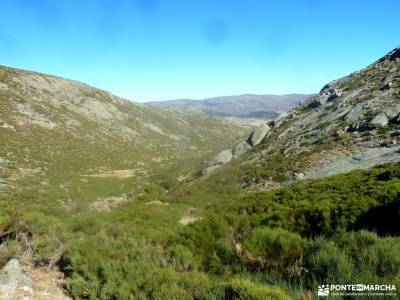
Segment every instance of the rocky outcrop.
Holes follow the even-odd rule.
[[[304,178],[308,179],[331,176],[341,173],[346,173],[356,169],[367,169],[375,166],[381,164],[392,162],[400,162],[400,146],[388,148],[386,147],[374,148],[368,149],[360,153],[354,154],[337,159],[318,169],[306,175]]]
[[[212,159],[208,162],[208,167],[206,168],[202,171],[202,175],[205,176],[209,174],[220,166],[229,162],[233,159],[234,156],[233,153],[238,145],[232,150],[233,149],[228,149],[224,150],[219,153]]]
[[[330,85],[326,85],[320,92],[318,97],[319,101],[321,104],[325,104],[327,102],[332,101],[342,96],[342,91],[340,90],[335,87],[331,87]]]
[[[266,124],[264,124],[253,130],[253,131],[250,135],[247,141],[247,143],[251,146],[255,146],[261,143],[262,141],[267,135],[271,128]]]
[[[400,142],[400,48],[396,48],[381,59],[361,70],[340,79],[335,80],[324,86],[318,94],[307,99],[298,106],[268,123],[271,128],[268,133],[268,143],[263,143],[243,158],[239,166],[245,168],[250,164],[264,175],[258,176],[255,171],[242,179],[248,189],[271,189],[269,182],[275,182],[279,187],[297,180],[328,176],[357,169],[369,168],[380,164],[400,161],[400,154],[397,148]],[[263,168],[269,167],[267,179]],[[281,176],[283,171],[286,178]]]
[[[246,141],[242,141],[235,145],[232,149],[228,149],[224,150],[219,153],[212,159],[208,163],[208,167],[202,171],[202,175],[204,176],[209,174],[220,166],[229,162],[234,158],[236,158],[242,155],[248,151],[253,147],[261,143],[268,134],[271,129],[267,124],[262,124],[262,125],[253,130],[249,136]]]
[[[397,47],[391,51],[386,55],[377,61],[377,63],[379,63],[385,61],[385,60],[390,61],[399,61],[400,59],[400,47]]]
[[[399,62],[400,48],[396,48],[378,61],[359,71],[325,85],[318,94],[307,99],[297,107],[283,114],[253,131],[245,143],[243,141],[232,150],[233,158],[246,152],[251,147],[260,145],[238,163],[243,165],[250,164],[263,169],[265,165],[274,165],[274,159],[292,162],[290,165],[284,164],[287,179],[284,180],[286,184],[296,180],[332,175],[341,172],[346,172],[359,168],[368,168],[378,164],[400,161],[400,154],[395,148],[400,142],[400,66]],[[271,170],[272,177],[268,178],[269,182],[274,181],[274,177],[280,180],[281,169]],[[246,182],[256,182],[261,185],[266,178],[258,178],[246,178]],[[268,144],[262,142],[268,135]],[[264,188],[272,188],[268,183]]]
[[[317,108],[321,106],[342,96],[343,92],[341,90],[334,86],[334,82],[332,83],[327,85],[322,88],[319,94],[309,98],[304,103],[300,104],[300,107],[311,109]]]
[[[233,156],[236,157],[240,156],[245,153],[252,148],[251,147],[246,141],[245,141],[243,141],[239,143],[233,148]]]
[[[25,275],[22,271],[19,262],[15,259],[11,259],[1,271],[0,280],[0,299],[9,300],[19,299],[23,299],[27,300],[29,299],[33,299],[33,291],[32,282],[30,278]]]
[[[380,113],[374,117],[369,123],[370,124],[372,128],[382,128],[386,126],[389,122],[388,118],[387,117],[384,113]]]

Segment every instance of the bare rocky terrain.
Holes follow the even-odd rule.
[[[261,189],[279,186],[300,179],[308,179],[334,175],[340,173],[345,173],[355,169],[366,169],[380,164],[400,161],[399,142],[400,144],[400,48],[396,48],[382,58],[365,68],[341,79],[335,80],[324,86],[318,94],[310,97],[288,112],[283,113],[273,120],[262,125],[250,135],[245,144],[247,155],[239,157],[234,163],[247,170],[251,165],[260,175],[253,176],[251,171],[244,180],[250,189]],[[215,165],[222,165],[232,160],[233,156],[224,155],[222,151],[215,159],[210,161],[205,173],[216,169]],[[251,141],[257,135],[256,143]],[[234,152],[234,149],[224,151]]]

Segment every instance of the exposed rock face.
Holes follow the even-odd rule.
[[[249,150],[251,149],[251,147],[246,141],[242,141],[235,146],[233,150],[233,156],[236,157],[237,157],[245,153]]]
[[[321,106],[342,96],[343,92],[341,90],[334,86],[334,82],[327,85],[322,89],[318,95],[311,97],[301,105],[311,109],[317,108]]]
[[[266,124],[262,124],[262,125],[253,130],[246,141],[241,141],[235,146],[231,149],[227,149],[223,151],[216,155],[213,159],[209,161],[207,168],[202,171],[202,175],[207,175],[216,169],[221,165],[230,162],[234,158],[236,158],[242,155],[248,151],[254,146],[259,145],[267,135],[271,128]]]
[[[327,102],[332,101],[338,98],[342,95],[342,91],[341,91],[334,87],[329,86],[331,85],[326,85],[321,91],[319,96],[318,97],[321,104],[325,104]]]
[[[255,146],[261,143],[262,141],[267,135],[271,128],[266,124],[263,124],[254,130],[249,137],[247,141],[249,145],[254,146]]]
[[[400,153],[398,147],[400,140],[400,48],[396,48],[381,59],[361,70],[343,78],[331,82],[323,87],[318,95],[313,96],[306,100],[297,107],[279,116],[269,123],[254,130],[247,140],[247,145],[241,141],[232,151],[234,157],[247,151],[251,146],[260,145],[253,151],[251,151],[237,163],[239,168],[252,164],[256,169],[270,167],[271,176],[267,178],[251,174],[243,180],[249,190],[267,189],[272,187],[271,182],[276,186],[290,183],[296,180],[328,176],[357,169],[369,168],[380,164],[400,161]],[[273,181],[280,175],[283,167],[288,175],[284,182]]]
[[[289,115],[286,111],[285,113],[283,113],[278,116],[271,122],[270,123],[271,126],[276,127],[281,125],[282,123]]]
[[[209,166],[202,171],[202,175],[205,176],[209,174],[220,166],[221,165],[230,162],[234,156],[233,155],[233,150],[229,149],[226,149],[217,154],[212,160],[210,160],[208,164]]]
[[[384,113],[380,113],[374,117],[370,122],[370,125],[374,128],[382,128],[386,126],[389,122],[388,118],[387,117]]]
[[[262,173],[264,168],[269,168],[268,176],[259,176],[253,172],[240,178],[249,190],[255,190],[271,188],[270,181],[279,186],[289,184],[294,180],[298,180],[332,175],[357,169],[369,168],[380,164],[400,161],[400,153],[398,147],[400,140],[400,48],[396,48],[381,59],[361,70],[339,79],[331,82],[323,87],[318,95],[313,96],[301,103],[295,108],[269,122],[270,127],[258,128],[247,141],[251,146],[260,145],[239,161],[238,168],[246,168],[251,165]],[[283,182],[275,181],[282,172],[282,168],[286,171],[287,179]]]
[[[0,299],[9,300],[19,299],[23,299],[27,300],[29,299],[33,299],[33,291],[31,279],[25,275],[22,271],[18,261],[15,259],[11,259],[1,271],[0,280]]]
[[[330,176],[335,175],[341,173],[346,173],[356,169],[365,169],[370,168],[377,165],[392,162],[400,162],[400,152],[399,154],[400,147],[396,147],[388,148],[383,147],[381,148],[374,148],[368,149],[360,153],[351,155],[335,160],[331,162],[319,169],[306,175],[305,178],[307,179]]]

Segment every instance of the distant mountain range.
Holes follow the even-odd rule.
[[[300,102],[313,95],[296,94],[278,95],[262,95],[244,94],[246,95],[217,97],[201,100],[185,99],[149,102],[147,104],[158,107],[173,109],[194,109],[202,111],[210,115],[222,117],[251,118],[269,119],[275,117],[279,114],[293,108]]]

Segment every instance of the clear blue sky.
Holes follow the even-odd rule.
[[[399,22],[400,0],[244,0],[2,0],[0,10],[0,64],[48,73],[82,81],[136,101],[159,100],[181,98],[197,98],[248,93],[271,94],[316,92],[326,83],[365,66],[400,44],[400,29]]]

